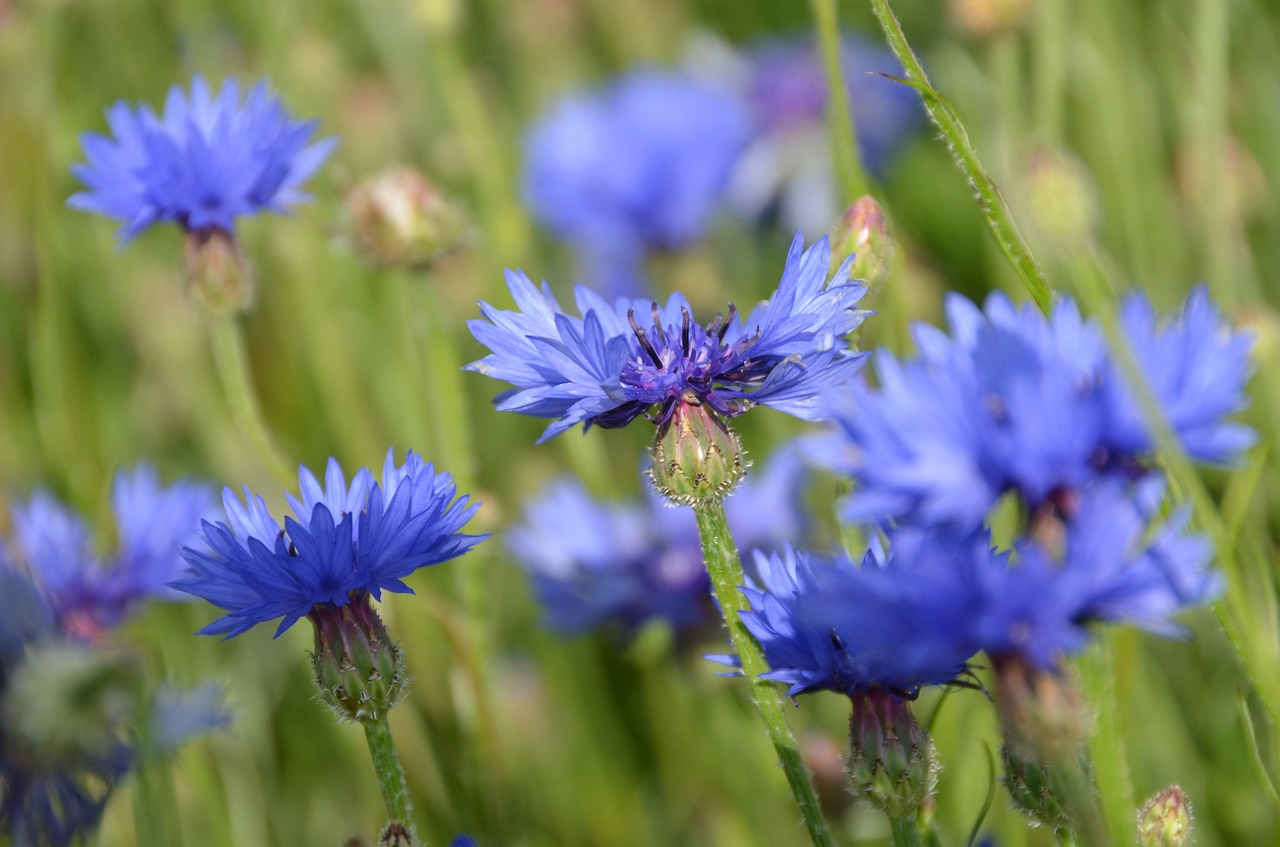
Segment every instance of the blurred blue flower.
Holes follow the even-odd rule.
[[[464,834],[459,834],[451,841],[449,847],[477,847],[477,843],[471,836]]]
[[[162,686],[154,695],[147,742],[151,751],[161,755],[171,754],[195,739],[230,724],[232,716],[227,707],[222,687],[214,683],[205,683],[189,689],[181,689],[168,685]]]
[[[503,311],[481,302],[483,319],[468,322],[473,335],[493,353],[466,368],[514,384],[515,388],[498,396],[498,409],[555,419],[542,435],[543,441],[576,425],[621,427],[648,411],[659,424],[669,419],[677,402],[693,400],[729,418],[757,405],[766,405],[811,421],[822,415],[820,399],[836,386],[850,380],[866,356],[847,350],[846,338],[868,314],[855,308],[866,289],[848,279],[847,261],[827,283],[830,250],[825,238],[805,251],[799,234],[790,248],[778,290],[743,321],[732,307],[705,327],[693,322],[686,299],[675,293],[665,305],[621,298],[613,306],[585,287],[575,289],[580,318],[564,313],[545,282],[541,291],[521,272],[508,272],[507,283],[520,312]]]
[[[577,480],[563,479],[527,505],[524,522],[511,530],[507,543],[512,556],[530,575],[548,627],[562,633],[577,633],[613,624],[629,635],[651,620],[663,620],[676,630],[695,627],[714,619],[709,578],[703,565],[695,517],[689,507],[673,507],[649,488],[644,502],[606,503],[593,498]],[[804,535],[808,523],[799,497],[806,472],[795,449],[782,448],[758,474],[749,475],[737,491],[724,501],[730,527],[741,550],[773,546]]]
[[[126,242],[156,222],[173,221],[191,233],[234,232],[234,218],[264,211],[282,212],[307,198],[300,187],[333,151],[337,140],[329,138],[307,146],[317,122],[293,120],[277,98],[270,94],[265,80],[258,83],[242,101],[240,86],[228,79],[215,96],[203,76],[195,76],[189,94],[176,84],[170,90],[161,116],[146,105],[134,106],[120,100],[106,112],[113,138],[87,131],[81,138],[87,163],[71,169],[87,190],[75,194],[67,201],[72,207],[121,220],[120,239]]]
[[[200,520],[214,512],[213,492],[206,486],[184,480],[164,487],[154,469],[144,465],[116,475],[111,497],[116,543],[113,553],[100,557],[90,531],[81,518],[49,494],[41,492],[13,510],[14,535],[9,545],[9,555],[22,562],[33,574],[51,614],[62,632],[80,637],[93,637],[121,622],[137,602],[150,598],[173,600],[182,597],[166,585],[184,570],[179,548],[195,541]]]
[[[852,475],[860,483],[848,502],[846,517],[857,522],[903,521],[927,525],[949,523],[963,529],[976,527],[1003,492],[1015,491],[1033,507],[1058,490],[1078,488],[1100,473],[1141,474],[1148,464],[1153,444],[1133,393],[1112,358],[1095,323],[1083,320],[1073,302],[1062,298],[1048,320],[1030,305],[1018,310],[1003,294],[989,296],[984,312],[957,294],[946,300],[951,335],[922,324],[915,328],[919,357],[903,363],[885,351],[876,356],[877,389],[858,386],[830,400],[838,432],[815,451],[816,458],[836,470]],[[1199,289],[1190,296],[1182,319],[1159,329],[1141,294],[1127,300],[1124,324],[1146,378],[1176,434],[1193,458],[1229,462],[1253,441],[1253,431],[1226,418],[1245,404],[1243,387],[1248,374],[1248,336],[1228,330]]]
[[[734,96],[682,74],[647,68],[626,73],[599,90],[566,96],[529,129],[525,141],[524,196],[533,216],[588,257],[588,264],[599,268],[613,261],[625,267],[636,262],[648,251],[682,249],[701,238],[709,220],[722,201],[732,166],[748,137],[750,119]]]
[[[743,586],[751,610],[739,613],[744,624],[760,644],[771,670],[762,677],[788,684],[790,697],[817,690],[832,690],[851,696],[879,689],[911,700],[921,687],[951,683],[966,674],[966,662],[977,650],[966,633],[966,611],[953,592],[964,570],[956,562],[970,551],[963,545],[918,543],[908,552],[896,550],[884,557],[877,546],[868,552],[860,566],[843,557],[832,559],[787,548],[780,554],[754,554],[759,586]],[[737,666],[736,657],[713,656],[714,660]]]
[[[752,139],[737,162],[730,186],[729,202],[741,213],[751,217],[774,213],[785,230],[800,229],[809,234],[828,231],[842,210],[830,150],[830,133],[827,121],[828,87],[822,52],[812,39],[769,40],[746,52],[723,76],[734,79],[754,119]],[[842,38],[840,54],[847,98],[854,117],[861,162],[870,173],[882,174],[895,150],[924,123],[918,95],[913,89],[879,74],[904,75],[900,64],[887,49],[849,33]]]
[[[1222,590],[1221,575],[1211,567],[1212,547],[1205,537],[1187,533],[1188,509],[1181,510],[1165,521],[1156,520],[1154,504],[1162,488],[1162,480],[1153,476],[1134,485],[1116,477],[1102,478],[1062,504],[1044,527],[1045,513],[1033,522],[1033,535],[1016,545],[1013,556],[973,554],[963,560],[970,566],[967,591],[956,598],[966,609],[971,641],[996,659],[1015,655],[1041,670],[1053,670],[1063,656],[1079,651],[1088,641],[1090,625],[1099,622],[1125,622],[1161,635],[1177,635],[1183,630],[1170,618],[1189,606],[1212,601]]]
[[[270,514],[263,499],[246,489],[243,504],[229,487],[222,496],[228,522],[203,523],[203,537],[209,549],[186,548],[182,552],[190,566],[187,576],[170,584],[174,587],[207,600],[228,613],[200,630],[200,634],[235,636],[258,624],[282,617],[277,637],[317,606],[342,607],[354,598],[369,595],[380,600],[382,590],[413,593],[402,580],[418,569],[460,556],[486,537],[459,533],[478,507],[465,496],[455,500],[456,487],[447,473],[439,473],[410,450],[403,465],[395,465],[393,450],[387,452],[381,486],[364,467],[348,483],[336,460],[329,459],[323,486],[305,466],[299,470],[300,498],[286,495],[296,517],[285,517],[283,528]]]

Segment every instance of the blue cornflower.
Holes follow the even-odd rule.
[[[877,389],[858,386],[830,401],[838,432],[819,452],[824,463],[855,477],[860,485],[848,502],[847,518],[861,522],[903,521],[927,525],[947,523],[962,529],[976,527],[1003,492],[1014,491],[1033,507],[1058,491],[1078,489],[1100,473],[1140,474],[1147,468],[1154,443],[1135,399],[1094,322],[1084,320],[1071,300],[1060,299],[1048,320],[1030,305],[1017,310],[1004,295],[994,294],[983,311],[956,294],[946,300],[951,335],[921,324],[915,328],[919,357],[904,363],[884,351],[876,357]],[[1245,405],[1243,387],[1249,373],[1248,336],[1228,330],[1200,288],[1192,294],[1180,318],[1159,328],[1140,293],[1125,301],[1124,328],[1160,406],[1189,455],[1202,461],[1230,462],[1253,441],[1252,431],[1226,418]]]
[[[228,79],[215,96],[203,77],[195,76],[189,94],[176,84],[170,90],[161,116],[148,107],[118,102],[106,112],[113,138],[90,132],[81,136],[87,164],[73,166],[73,173],[87,188],[68,199],[70,206],[121,220],[120,239],[126,242],[156,222],[173,221],[189,232],[207,235],[217,232],[233,234],[235,218],[264,211],[284,212],[292,204],[307,199],[300,187],[333,151],[337,140],[330,138],[308,145],[317,122],[293,120],[278,99],[270,94],[265,80],[258,83],[242,101],[240,86]]]
[[[805,251],[800,233],[790,248],[778,290],[743,321],[733,307],[704,327],[694,322],[686,299],[677,293],[665,305],[621,298],[613,306],[585,287],[575,289],[581,318],[564,313],[545,282],[541,291],[521,272],[507,272],[507,283],[520,311],[510,313],[481,302],[484,319],[468,322],[472,334],[493,353],[466,367],[516,386],[498,397],[498,409],[555,419],[542,435],[542,442],[578,424],[621,427],[647,412],[659,425],[669,421],[678,405],[703,405],[722,417],[732,417],[756,405],[770,406],[809,421],[822,415],[821,397],[852,378],[866,356],[847,349],[847,337],[869,313],[855,309],[866,288],[848,279],[848,261],[827,281],[830,249],[825,238]]]
[[[28,502],[13,509],[14,535],[10,543],[10,555],[21,561],[35,577],[50,612],[62,631],[80,637],[93,637],[120,623],[137,603],[148,598],[171,600],[181,597],[166,586],[185,568],[178,550],[184,545],[195,541],[200,519],[213,513],[213,492],[204,485],[186,481],[163,487],[155,470],[145,465],[116,475],[111,500],[115,523],[116,546],[108,556],[100,556],[88,527],[79,516],[46,492],[36,493]]]
[[[810,39],[770,39],[746,51],[723,75],[733,79],[754,120],[751,140],[736,163],[727,201],[742,214],[755,218],[772,213],[784,227],[814,233],[828,230],[841,210],[831,156],[827,117],[829,94],[824,60],[818,45]],[[882,174],[896,151],[924,121],[917,94],[909,87],[881,75],[902,76],[902,67],[887,49],[848,33],[841,40],[840,55],[848,103],[854,115],[860,156],[865,167],[874,174]]]
[[[512,529],[507,546],[518,563],[531,575],[535,591],[549,627],[563,633],[576,633],[614,624],[629,635],[651,620],[663,620],[676,629],[694,627],[714,619],[710,581],[703,564],[695,516],[689,508],[674,508],[650,489],[644,502],[605,503],[593,498],[577,480],[566,479],[555,484],[527,505],[524,523]],[[730,529],[741,550],[773,546],[804,535],[808,523],[799,496],[806,472],[795,449],[784,449],[774,455],[760,473],[748,477],[734,495],[724,501]]]
[[[856,565],[844,557],[832,559],[787,548],[780,554],[754,554],[760,585],[742,587],[751,607],[739,616],[761,646],[771,670],[763,678],[788,683],[791,697],[818,690],[833,690],[853,697],[877,689],[911,700],[921,687],[955,682],[966,673],[966,662],[977,650],[966,637],[963,606],[957,604],[952,590],[963,570],[956,561],[970,552],[962,545],[918,543],[905,555],[896,550],[887,557],[876,546]],[[715,660],[736,666],[736,658],[716,656]]]
[[[699,240],[723,198],[733,164],[748,138],[750,120],[743,107],[733,95],[680,73],[646,68],[629,72],[596,91],[574,94],[561,100],[529,130],[525,140],[524,197],[533,215],[563,240],[575,246],[594,269],[616,263],[624,274],[648,251],[681,249]]]
[[[447,473],[439,473],[410,450],[403,465],[395,465],[393,450],[388,450],[380,486],[364,467],[348,483],[336,460],[329,461],[323,486],[305,466],[299,470],[300,497],[287,495],[295,517],[285,517],[283,527],[270,515],[264,500],[246,489],[244,503],[228,487],[222,496],[228,522],[203,523],[203,538],[209,549],[187,548],[181,552],[191,567],[187,576],[172,583],[173,587],[208,600],[228,613],[200,630],[201,634],[235,636],[258,624],[280,618],[277,636],[317,608],[338,609],[355,600],[380,599],[382,590],[413,593],[402,580],[418,569],[460,556],[486,537],[459,533],[478,507],[466,495],[455,500],[456,487]]]
[[[1077,652],[1087,644],[1092,623],[1125,622],[1164,636],[1182,632],[1171,616],[1190,606],[1211,601],[1222,591],[1221,575],[1211,567],[1212,547],[1204,537],[1187,532],[1188,510],[1182,509],[1166,520],[1154,519],[1164,481],[1153,476],[1132,484],[1116,477],[1101,478],[1078,494],[1061,498],[1034,518],[1029,536],[1016,544],[1012,555],[968,556],[967,590],[961,596],[966,609],[970,640],[998,662],[1014,657],[1040,670],[1055,671],[1062,657]]]

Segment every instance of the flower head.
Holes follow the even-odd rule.
[[[165,487],[152,467],[142,466],[116,475],[111,493],[117,545],[108,556],[99,556],[89,529],[78,515],[47,493],[38,493],[14,511],[14,536],[10,545],[10,555],[22,562],[35,577],[48,608],[62,632],[90,637],[119,624],[137,602],[147,598],[174,600],[181,596],[166,586],[184,570],[179,548],[195,541],[200,520],[213,512],[213,494],[205,485],[184,481]]]
[[[630,71],[598,91],[565,97],[529,130],[525,140],[524,196],[534,216],[565,240],[594,257],[632,258],[645,251],[680,249],[701,238],[710,217],[720,203],[736,157],[748,139],[749,118],[734,96],[681,74],[652,69]]]
[[[388,451],[380,485],[364,467],[348,482],[336,460],[329,461],[323,486],[305,466],[299,470],[300,497],[286,495],[295,515],[284,517],[283,526],[270,514],[264,500],[246,489],[243,503],[229,487],[222,496],[228,522],[203,522],[203,537],[209,549],[186,548],[182,552],[190,567],[187,576],[172,583],[173,587],[206,599],[228,613],[202,629],[201,634],[237,635],[260,623],[281,618],[277,636],[319,606],[337,608],[370,595],[379,599],[383,590],[413,593],[402,580],[417,569],[460,556],[486,537],[459,533],[478,507],[465,496],[455,500],[456,488],[448,474],[440,473],[411,451],[402,465],[395,465],[394,451]]]
[[[1102,622],[1125,622],[1162,635],[1177,635],[1181,630],[1170,618],[1189,606],[1213,600],[1221,591],[1221,576],[1211,567],[1212,549],[1206,538],[1186,532],[1187,514],[1185,510],[1164,521],[1155,520],[1153,501],[1159,500],[1160,479],[1152,477],[1137,484],[1148,491],[1133,491],[1133,485],[1116,478],[1102,478],[1052,511],[1046,509],[1033,522],[1032,533],[1016,545],[1012,561],[1005,555],[971,556],[966,599],[970,640],[995,659],[1013,656],[1040,670],[1055,671],[1062,657],[1077,652],[1087,644],[1091,625]]]
[[[524,522],[510,531],[508,547],[518,563],[529,573],[549,627],[563,633],[577,633],[612,624],[631,634],[649,621],[662,620],[678,630],[697,626],[713,619],[710,582],[703,564],[695,517],[689,508],[673,508],[650,490],[644,502],[605,503],[594,498],[575,480],[561,480],[528,504]],[[785,448],[774,455],[759,474],[747,478],[737,492],[724,502],[730,527],[741,550],[772,546],[804,534],[807,522],[798,498],[805,471],[795,450]]]
[[[760,644],[771,669],[763,678],[788,683],[791,697],[817,690],[833,690],[851,697],[877,689],[910,699],[923,686],[951,683],[965,673],[966,661],[977,651],[964,632],[964,613],[949,590],[961,572],[956,559],[969,553],[965,548],[942,544],[916,544],[909,552],[896,550],[888,558],[874,548],[858,566],[844,558],[829,559],[786,548],[783,553],[755,554],[760,586],[743,586],[751,610],[741,612],[741,619]]]
[[[703,327],[693,320],[687,301],[677,293],[664,306],[621,298],[613,307],[585,287],[575,289],[581,318],[563,312],[545,282],[541,291],[521,272],[508,272],[507,283],[520,311],[502,311],[482,302],[483,319],[468,323],[475,337],[493,352],[466,368],[512,383],[515,388],[499,396],[499,409],[555,419],[542,436],[543,441],[578,424],[620,427],[648,412],[658,424],[669,420],[677,402],[704,404],[723,417],[732,417],[755,405],[767,405],[810,421],[821,417],[820,397],[833,386],[850,380],[866,356],[847,350],[846,338],[868,313],[855,309],[866,288],[847,279],[847,262],[827,283],[829,248],[824,238],[805,251],[799,234],[792,244],[777,292],[743,320],[733,307]]]
[[[1098,474],[1137,475],[1145,471],[1154,444],[1131,385],[1124,379],[1095,322],[1084,320],[1071,300],[1060,300],[1047,320],[1030,305],[1020,310],[999,294],[990,296],[983,311],[959,295],[946,301],[951,335],[921,324],[915,328],[919,357],[902,363],[887,352],[877,355],[878,389],[860,387],[831,401],[839,433],[822,452],[828,464],[855,477],[860,484],[848,503],[847,517],[856,521],[896,520],[928,525],[949,524],[962,529],[976,528],[1000,495],[1012,490],[1033,507],[1060,490],[1076,490]],[[1208,461],[1230,461],[1252,442],[1252,431],[1227,419],[1244,404],[1243,386],[1248,374],[1248,337],[1225,328],[1201,289],[1190,296],[1180,320],[1158,327],[1145,300],[1136,294],[1126,302],[1124,325],[1145,377],[1180,441],[1193,457]]]
[[[124,221],[119,237],[126,242],[154,224],[171,220],[192,234],[233,233],[235,218],[264,211],[284,212],[290,205],[307,199],[299,189],[335,148],[335,138],[308,145],[316,121],[295,121],[262,80],[242,99],[239,84],[228,79],[215,95],[203,77],[194,77],[189,94],[176,84],[170,90],[161,116],[148,107],[118,102],[106,112],[113,138],[90,132],[81,136],[87,164],[73,166],[73,172],[87,189],[72,196],[68,205]]]

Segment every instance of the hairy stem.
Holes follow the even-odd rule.
[[[759,677],[769,669],[760,646],[740,620],[739,613],[748,607],[739,588],[745,581],[736,545],[729,529],[722,500],[713,499],[699,503],[695,509],[704,559],[713,584],[713,588],[744,674],[751,686],[757,708],[762,717],[812,842],[817,847],[831,847],[832,843],[809,773],[803,762],[786,716],[783,696],[774,683]]]
[[[401,823],[416,842],[416,833],[412,818],[412,808],[406,778],[394,748],[387,718],[383,716],[379,720],[362,723],[364,728],[375,771],[388,816],[393,821]]]
[[[952,107],[931,85],[909,44],[887,0],[871,0],[871,6],[882,28],[889,46],[905,69],[907,83],[920,93],[927,113],[938,128],[954,159],[966,177],[1001,249],[1039,307],[1048,315],[1052,305],[1052,290],[1029,246],[1017,227],[1008,204],[993,181],[988,177],[972,145],[962,122]]]
[[[900,817],[891,817],[890,822],[894,847],[920,847],[921,842],[915,813],[911,813]]]

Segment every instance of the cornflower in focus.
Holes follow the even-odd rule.
[[[566,96],[529,129],[525,141],[524,197],[534,217],[577,251],[587,273],[607,291],[616,294],[644,291],[642,259],[651,252],[681,250],[701,239],[713,214],[721,205],[734,163],[748,138],[749,116],[733,95],[681,73],[648,68],[631,71],[596,91]]]
[[[826,119],[830,96],[825,66],[819,46],[809,38],[767,40],[737,55],[726,48],[705,62],[705,76],[733,88],[752,116],[751,139],[735,165],[726,202],[747,218],[774,218],[787,232],[798,228],[809,234],[824,232],[850,198],[839,198],[830,149],[830,129]],[[887,49],[848,33],[841,40],[840,57],[846,97],[854,117],[860,158],[867,171],[883,176],[895,153],[923,123],[918,97],[911,88],[879,74],[902,76],[902,67]]]
[[[867,289],[848,279],[848,261],[828,280],[829,248],[825,237],[805,251],[799,233],[790,249],[777,291],[743,320],[733,306],[705,326],[695,323],[685,297],[675,293],[664,306],[620,297],[613,306],[582,285],[575,290],[581,318],[564,313],[545,282],[541,291],[521,272],[507,272],[508,285],[520,311],[502,311],[482,302],[483,319],[469,322],[472,334],[493,353],[466,367],[516,386],[498,397],[498,409],[554,419],[540,440],[546,440],[578,424],[623,427],[642,415],[659,426],[653,461],[654,484],[673,501],[690,503],[706,495],[721,496],[731,490],[743,473],[742,450],[727,421],[760,404],[809,420],[821,418],[825,393],[853,378],[866,356],[847,349],[848,336],[868,314],[855,308]]]
[[[257,625],[279,619],[277,637],[304,616],[314,624],[316,633],[315,670],[323,696],[336,713],[360,721],[382,719],[403,693],[403,658],[370,603],[385,591],[413,593],[402,580],[420,568],[458,557],[486,537],[459,532],[479,507],[465,496],[455,499],[456,487],[447,473],[438,473],[411,451],[402,465],[395,464],[393,450],[387,453],[380,485],[363,467],[348,482],[336,460],[329,460],[323,486],[305,466],[299,472],[300,497],[286,495],[294,513],[281,524],[270,514],[264,500],[246,489],[243,503],[228,487],[222,496],[227,522],[203,522],[204,549],[188,547],[182,551],[191,568],[173,587],[203,598],[227,613],[202,629],[199,634],[235,636]]]
[[[979,525],[1000,496],[1012,491],[1033,510],[1060,493],[1076,491],[1098,475],[1138,476],[1150,470],[1155,444],[1136,395],[1108,349],[1096,322],[1084,320],[1073,302],[1061,298],[1048,320],[1030,305],[1018,309],[1001,294],[992,294],[983,311],[956,294],[946,300],[951,334],[920,324],[914,332],[920,356],[904,363],[885,351],[876,357],[877,388],[858,388],[831,401],[837,434],[818,458],[855,478],[859,485],[847,503],[846,518],[856,522],[904,521],[921,525],[949,524],[964,530]],[[1247,404],[1244,386],[1250,372],[1250,335],[1230,330],[1202,288],[1194,290],[1177,316],[1160,321],[1140,292],[1125,299],[1120,321],[1147,383],[1181,445],[1193,459],[1231,464],[1254,442],[1254,432],[1228,418]]]
[[[138,604],[147,599],[175,600],[184,597],[167,586],[185,567],[179,551],[185,545],[195,542],[200,520],[212,513],[215,503],[211,488],[184,480],[166,488],[152,467],[143,466],[116,475],[110,497],[115,523],[111,536],[116,540],[112,552],[104,557],[95,552],[101,548],[82,519],[51,495],[41,492],[13,510],[14,532],[6,551],[32,574],[56,627],[72,637],[92,639],[119,625]]]
[[[548,627],[566,635],[614,625],[629,637],[650,621],[661,620],[677,631],[691,630],[715,620],[710,581],[703,564],[695,517],[689,508],[675,508],[650,490],[645,500],[609,503],[594,499],[576,479],[559,481],[527,505],[524,523],[511,530],[508,548],[519,564],[529,572]],[[804,535],[808,522],[799,498],[806,473],[796,450],[784,447],[766,463],[761,473],[749,477],[725,504],[729,525],[741,550],[772,547]]]

